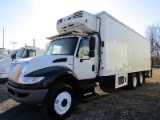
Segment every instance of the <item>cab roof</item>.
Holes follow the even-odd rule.
[[[79,36],[83,36],[84,37],[90,35],[88,34],[84,34],[80,32],[76,31],[71,31],[73,32],[69,32],[60,34],[53,36],[47,38],[47,39],[52,40],[53,40],[60,37],[67,36],[72,36],[76,37]]]

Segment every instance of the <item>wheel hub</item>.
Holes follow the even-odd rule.
[[[62,105],[64,108],[67,104],[67,100],[65,98],[62,102]]]
[[[68,92],[64,91],[64,92],[59,93],[56,98],[54,102],[54,110],[55,110],[57,114],[61,115],[64,114],[70,109],[72,101],[71,94]]]

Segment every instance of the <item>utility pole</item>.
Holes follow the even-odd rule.
[[[3,29],[3,44],[2,48],[4,48],[4,26]]]

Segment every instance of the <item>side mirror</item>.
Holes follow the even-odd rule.
[[[89,57],[94,57],[95,55],[95,54],[94,50],[90,50],[92,51],[89,51]]]
[[[95,50],[95,37],[91,36],[90,39],[89,48],[90,46],[90,51]]]
[[[89,57],[94,57],[95,55],[95,37],[91,36],[90,38],[89,49],[90,49],[89,53]]]
[[[12,62],[15,58],[16,60],[16,54],[15,52],[12,56],[11,54]]]

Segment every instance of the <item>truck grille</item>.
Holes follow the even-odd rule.
[[[83,11],[80,11],[73,14],[73,19],[76,18],[83,17]]]
[[[23,65],[21,64],[17,64],[14,69],[12,73],[10,74],[10,78],[13,80],[18,81],[21,73],[22,71]]]

